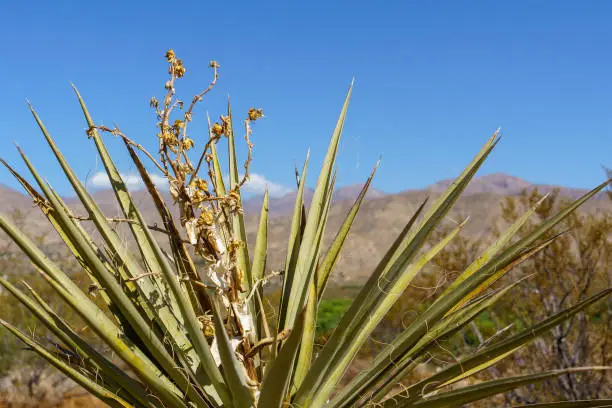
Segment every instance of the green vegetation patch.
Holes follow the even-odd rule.
[[[334,298],[330,299],[325,299],[321,301],[317,314],[317,319],[316,332],[317,336],[326,334],[335,328],[336,328],[341,318],[352,302],[352,299],[348,298]]]

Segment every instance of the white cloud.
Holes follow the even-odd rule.
[[[293,191],[290,187],[270,181],[264,176],[260,174],[252,173],[249,178],[242,188],[243,193],[258,195],[263,195],[267,185],[270,197],[280,197]],[[87,184],[92,187],[98,189],[106,189],[111,187],[110,181],[105,171],[101,171],[93,174],[89,179]],[[120,173],[128,189],[135,191],[144,188],[144,184],[138,173]],[[168,183],[166,178],[156,174],[151,174],[151,178],[158,188],[164,190],[168,190]],[[223,177],[228,185],[228,176]]]
[[[110,188],[111,184],[106,172],[99,171],[93,174],[93,175],[88,181],[88,185],[95,188]],[[144,188],[144,184],[140,176],[135,173],[120,173],[122,178],[128,189],[137,190]],[[167,178],[155,174],[151,174],[150,177],[157,187],[163,190],[168,190]]]
[[[270,197],[281,197],[293,191],[293,189],[284,185],[270,181],[263,175],[255,173],[249,173],[249,179],[243,186],[241,190],[245,194],[264,195],[267,185]],[[227,186],[229,183],[229,176],[227,173],[224,177],[224,181]],[[240,179],[245,175],[239,174]]]
[[[259,195],[264,194],[267,185],[269,193],[271,197],[280,197],[293,191],[293,189],[288,187],[271,181],[265,178],[265,176],[258,174],[250,174],[249,179],[243,187],[243,191],[250,193]]]

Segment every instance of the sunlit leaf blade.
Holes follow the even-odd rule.
[[[541,403],[527,405],[515,406],[512,408],[525,408],[529,407],[538,408],[595,408],[597,407],[602,408],[606,407],[607,408],[612,407],[612,399],[596,399],[594,400],[565,401],[561,402]]]
[[[430,377],[408,387],[406,391],[412,395],[418,395],[425,390],[430,389],[431,385],[437,385],[442,384],[460,375],[464,372],[480,366],[488,361],[506,353],[511,350],[515,350],[519,347],[527,344],[531,341],[547,332],[552,328],[569,319],[577,313],[612,294],[612,287],[598,293],[589,298],[550,317],[506,339],[493,344],[486,348],[467,357],[437,373]]]
[[[459,309],[465,304],[482,293],[483,292],[511,270],[534,255],[543,250],[555,241],[561,234],[558,234],[540,244],[536,245],[520,254],[517,258],[502,268],[490,274],[488,278],[467,295],[452,308],[447,314],[451,313]]]
[[[566,216],[608,184],[604,183],[577,200],[565,209],[544,223],[545,228],[540,228],[506,249],[498,256],[486,264],[456,287],[455,290],[442,297],[421,315],[388,346],[375,358],[369,370],[367,379],[376,378],[391,365],[395,364],[418,340],[426,332],[433,322],[437,321],[442,317],[467,295],[489,278],[493,272],[505,267],[513,262],[540,237],[556,225]]]
[[[417,209],[416,211],[400,233],[364,286],[364,290],[360,291],[348,310],[343,316],[322,351],[314,362],[312,367],[307,376],[294,397],[294,401],[298,401],[303,400],[302,404],[306,405],[313,395],[314,391],[323,379],[325,372],[329,367],[329,360],[341,343],[349,339],[351,333],[348,329],[350,325],[360,317],[359,312],[360,308],[359,306],[365,299],[368,294],[368,287],[378,287],[378,282],[384,267],[397,250],[415,223],[425,206],[427,199]]]
[[[180,407],[182,393],[176,387],[142,351],[124,336],[122,332],[81,290],[74,282],[37,248],[35,244],[2,215],[0,215],[0,226],[22,250],[42,273],[46,280],[56,291],[87,323],[112,349],[120,357],[133,368],[137,375],[143,379],[164,402],[173,407]]]
[[[122,260],[122,265],[118,267],[123,279],[127,280],[136,276],[144,275],[146,272],[138,267],[137,262],[133,259],[124,246],[100,209],[92,198],[88,193],[74,172],[68,164],[58,147],[32,106],[30,106],[31,112],[46,140],[62,169],[89,215],[107,244],[113,251],[117,253],[118,258]],[[131,282],[126,282],[126,287],[134,292],[137,285],[144,293],[158,291],[153,286],[150,275],[144,278],[139,280],[135,284]],[[144,304],[140,305],[151,319],[152,317],[151,306]],[[32,165],[29,166],[32,172]]]
[[[369,330],[373,328],[385,314],[371,315],[371,311],[378,305],[379,311],[383,310],[381,305],[389,300],[388,292],[392,292],[392,296],[397,296],[398,291],[391,291],[391,287],[399,288],[397,280],[420,249],[425,243],[427,238],[448,212],[461,193],[499,140],[497,131],[487,142],[464,171],[447,190],[432,206],[424,216],[418,228],[414,229],[394,250],[390,258],[381,263],[362,290],[364,294],[360,302],[353,302],[346,315],[352,316],[353,321],[349,324],[340,323],[344,333],[344,341],[336,342],[331,341],[338,331],[334,332],[318,357],[321,361],[320,373],[316,375],[321,382],[317,386],[316,391],[308,388],[313,385],[307,382],[305,389],[298,391],[296,398],[296,403],[304,403],[308,400],[310,395],[316,394],[315,404],[326,400],[341,377],[356,350],[348,341],[352,341],[356,333],[360,334],[364,340],[367,335],[361,328],[364,316],[368,316]],[[379,285],[382,278],[385,282],[383,291]],[[316,371],[316,361],[311,372]],[[406,281],[404,277],[402,284]]]
[[[288,391],[291,379],[291,375],[287,374],[292,372],[293,367],[299,348],[303,331],[304,317],[303,314],[296,322],[296,326],[293,327],[292,331],[275,360],[266,371],[261,388],[261,393],[258,402],[258,407],[275,408],[281,408]]]
[[[87,273],[92,282],[95,287],[101,287],[100,283],[86,263],[62,227],[61,223],[56,218],[56,216],[51,206],[44,196],[43,196],[26,180],[18,173],[6,162],[0,158],[0,161],[24,188],[33,201],[41,210],[41,211],[60,236],[75,258]],[[121,313],[111,301],[105,291],[100,291],[100,295],[104,302],[119,324],[123,324],[125,321]],[[94,242],[90,240],[89,244],[100,257],[101,251],[96,246]],[[68,211],[68,208],[58,195],[55,194],[57,200],[61,204],[65,211]],[[82,231],[82,236],[86,239],[86,234],[80,225],[76,223],[77,227]]]
[[[478,170],[500,140],[499,128],[487,141],[462,172],[451,184],[439,198],[434,201],[429,209],[424,215],[419,226],[413,230],[398,251],[396,255],[389,264],[389,268],[393,264],[397,257],[404,252],[407,247],[414,244],[418,235],[428,234],[436,227],[444,216],[449,212]],[[389,279],[393,280],[393,275]]]
[[[225,184],[223,177],[223,171],[220,164],[219,157],[217,152],[216,143],[211,143],[211,153],[213,166],[216,194],[218,197],[222,197],[226,195],[226,191]]]
[[[467,370],[458,376],[451,379],[442,384],[435,388],[440,388],[457,382],[469,377],[490,367],[494,365],[505,358],[519,350],[523,345],[521,345],[504,353],[494,357],[488,360],[484,363],[480,365]]]
[[[249,292],[253,284],[253,281],[250,267],[248,249],[246,245],[246,229],[242,212],[237,212],[230,215],[233,231],[233,235],[236,239],[240,239],[244,244],[237,251],[237,263],[244,273],[245,279],[245,289]],[[241,194],[238,187],[240,182],[235,144],[235,135],[230,105],[228,100],[228,108],[229,126],[227,131],[228,145],[229,171],[230,191],[234,193],[241,200]]]
[[[290,293],[295,275],[295,271],[305,223],[304,204],[304,195],[309,157],[308,151],[299,180],[298,187],[294,206],[289,236],[284,272],[283,284],[278,315],[277,330],[279,332],[285,328],[284,323],[288,308]]]
[[[254,303],[257,326],[257,333],[261,333],[260,337],[265,338],[270,337],[271,335],[262,301],[263,297],[263,287],[267,261],[268,233],[269,193],[266,187],[263,199],[259,222],[251,270],[253,275],[254,282],[254,286],[253,290],[257,292],[254,296]]]
[[[147,398],[147,392],[139,383],[128,376],[114,364],[109,361],[86,341],[70,328],[66,322],[53,312],[46,302],[28,285],[26,285],[36,300],[36,302],[22,292],[5,279],[0,278],[0,284],[4,287],[12,294],[56,336],[66,345],[70,347],[72,351],[78,355],[78,360],[92,367],[117,391],[123,388],[137,401],[145,406],[152,406],[151,402]]]
[[[200,327],[199,321],[188,297],[181,288],[178,280],[158,244],[155,240],[149,228],[144,222],[140,213],[136,212],[138,219],[142,226],[146,237],[152,247],[160,267],[162,273],[172,292],[177,300],[178,305],[185,322],[185,328],[191,340],[192,345],[196,351],[202,365],[203,375],[205,375],[210,383],[205,384],[201,384],[208,395],[213,398],[219,398],[225,404],[230,404],[231,398],[226,385],[211,353],[210,347]]]
[[[302,340],[295,368],[291,392],[293,395],[303,381],[310,368],[313,352],[316,330],[316,321],[319,297],[317,291],[317,274],[319,267],[314,264],[315,272],[314,278],[310,283],[308,298],[306,307],[304,313],[304,331],[302,335]],[[316,237],[315,245],[316,251],[313,262],[318,262],[320,250],[325,232],[327,218],[331,204],[336,178],[335,173],[328,189],[325,201],[325,210],[322,215]]]
[[[390,400],[387,396],[399,383],[396,379],[404,378],[407,373],[411,372],[425,360],[426,354],[421,354],[413,358],[407,357],[396,369],[397,371],[389,376],[379,387],[373,394],[365,396],[359,396],[358,403],[366,402],[370,403],[377,404],[379,408],[385,408]],[[330,407],[338,407],[343,406],[342,401],[335,398],[329,403]],[[391,401],[394,401],[391,397]],[[386,402],[381,402],[383,400]]]
[[[493,305],[510,290],[520,283],[520,280],[495,293],[473,302],[444,319],[431,328],[410,351],[406,353],[400,361],[379,376],[383,379],[380,384],[372,396],[371,400],[378,403],[400,380],[408,375],[416,366],[415,362],[426,356],[426,350],[437,347],[440,342],[448,338],[460,330],[482,312]],[[345,386],[345,390],[352,390],[353,394],[339,394],[333,398],[329,406],[344,406],[342,403],[343,399],[350,400],[354,398],[356,392],[354,384],[359,382],[359,376]],[[372,383],[377,383],[379,379],[373,379]]]
[[[101,283],[95,270],[89,267],[87,263],[80,253],[77,247],[63,227],[61,222],[56,219],[57,215],[57,211],[50,211],[48,218],[53,219],[52,223],[62,238],[64,242],[89,276],[92,282],[90,289],[100,296],[117,322],[123,329],[125,335],[136,344],[139,348],[144,349],[144,345],[119,308],[111,299]],[[113,254],[109,253],[107,248],[100,248],[77,220],[73,219],[73,225],[80,234],[83,241],[88,244],[91,249],[98,257],[102,263],[107,269],[108,273],[116,276],[116,270],[109,259],[114,260]],[[71,211],[56,192],[50,186],[49,188],[55,199],[64,212],[71,218],[73,217]],[[130,296],[133,303],[139,308],[141,303],[136,294],[135,288],[133,286],[128,289],[128,296]],[[124,281],[124,288],[127,288],[127,284],[131,281]],[[142,311],[145,316],[147,311],[144,307]],[[49,208],[54,208],[49,203]]]
[[[148,243],[134,213],[138,211],[134,202],[121,175],[116,167],[107,150],[86,106],[84,101],[76,87],[72,85],[75,92],[89,128],[88,135],[93,139],[105,169],[117,201],[126,219],[130,220],[128,226],[134,237],[146,266],[147,266],[147,272],[151,272],[159,268],[152,249]],[[176,301],[168,291],[160,278],[153,275],[148,276],[156,289],[167,298],[171,305],[176,305]]]
[[[341,227],[333,241],[325,257],[317,271],[317,294],[320,301],[332,271],[338,260],[356,216],[370,186],[378,166],[377,163],[361,190],[355,202],[346,217]]]
[[[248,389],[244,370],[244,366],[241,365],[236,356],[235,351],[225,329],[222,318],[215,306],[211,307],[215,329],[215,338],[217,341],[220,357],[224,371],[225,378],[233,401],[237,406],[246,408],[254,406],[253,398]]]
[[[602,183],[576,200],[553,216],[541,223],[528,235],[522,238],[511,247],[523,247],[531,245],[544,234],[549,231],[555,226],[565,219],[580,206],[593,197],[605,188],[606,188],[611,181],[607,180]]]
[[[84,187],[68,164],[57,146],[33,108],[31,106],[31,111],[37,123],[63,170],[93,222],[106,243],[116,256],[113,257],[126,287],[132,292],[131,298],[139,298],[135,293],[136,289],[140,290],[144,301],[138,302],[137,306],[142,309],[149,319],[153,321],[153,314],[152,309],[160,309],[159,313],[164,317],[158,321],[166,324],[166,328],[174,337],[179,339],[178,344],[189,344],[185,338],[180,339],[181,333],[177,330],[172,328],[174,319],[175,327],[180,324],[168,309],[164,298],[157,300],[161,291],[153,282],[150,274],[141,268],[114,231],[114,227],[109,224],[106,218]],[[142,277],[131,282],[134,277]],[[29,165],[31,172],[33,167]]]
[[[184,283],[184,287],[193,305],[201,306],[206,311],[210,306],[210,301],[204,288],[192,285],[192,281],[200,281],[196,268],[177,227],[173,220],[172,216],[156,186],[134,149],[127,141],[124,141],[127,149],[157,209],[166,230],[175,261],[180,276],[189,280]],[[171,311],[175,314],[180,325],[184,324],[182,316],[178,312],[178,306],[175,298],[168,289],[168,297],[171,303]],[[189,356],[195,363],[198,359],[193,356]],[[161,285],[167,285],[162,280]]]
[[[313,406],[319,404],[327,399],[323,399],[323,394],[328,398],[337,383],[362,345],[364,344],[368,337],[397,300],[404,292],[409,284],[428,262],[436,255],[459,233],[466,223],[467,218],[445,237],[414,262],[406,267],[404,274],[400,275],[398,279],[390,285],[386,285],[384,293],[379,302],[374,305],[367,315],[364,315],[360,326],[354,331],[350,341],[346,343],[339,354],[341,357],[333,362],[327,383],[320,387],[313,401]]]
[[[316,329],[316,323],[318,299],[316,285],[314,281],[310,283],[310,288],[306,307],[304,311],[304,328],[298,356],[293,374],[293,383],[290,391],[293,396],[304,380],[307,374],[310,369],[315,341]]]
[[[0,324],[21,340],[57,368],[93,395],[105,403],[112,407],[128,408],[134,405],[115,394],[115,390],[112,391],[105,388],[101,385],[93,381],[89,378],[56,357],[42,346],[41,344],[22,333],[17,329],[1,319]]]
[[[154,330],[151,330],[151,322],[146,320],[144,315],[137,308],[136,303],[130,299],[114,276],[109,272],[93,250],[88,244],[74,224],[72,219],[65,213],[46,184],[42,181],[25,155],[21,152],[24,160],[30,169],[41,189],[45,194],[70,238],[81,255],[103,285],[112,301],[129,321],[131,327],[145,345],[156,361],[172,379],[183,386],[190,397],[200,401],[198,406],[206,406],[204,402],[181,372],[176,368],[176,363]],[[174,316],[168,313],[169,321]],[[144,225],[143,220],[138,221]],[[140,213],[136,213],[140,218]],[[173,280],[175,275],[171,275]]]
[[[217,197],[225,197],[227,193],[223,176],[223,171],[221,167],[217,150],[217,143],[213,141],[210,145],[210,153],[212,166],[209,170],[209,176],[214,185],[215,192]],[[222,232],[226,240],[229,240],[231,227],[229,224],[231,222],[228,208],[222,207],[223,218],[220,223],[222,227]],[[209,136],[214,137],[210,126],[210,117],[208,120]]]
[[[131,298],[135,305],[141,307],[151,321],[164,325],[164,331],[171,335],[172,340],[177,344],[173,352],[184,358],[181,354],[183,350],[190,354],[186,360],[192,363],[191,369],[195,374],[198,369],[199,359],[182,329],[182,325],[171,310],[163,297],[158,296],[160,289],[150,280],[151,276],[139,268],[106,219],[73,172],[32,108],[32,113],[65,173],[101,234],[117,256],[114,260],[121,260],[118,270],[126,272],[124,285],[137,287],[144,298],[134,294]],[[79,240],[74,223],[58,209],[58,215],[63,216],[64,227],[71,231],[70,235],[76,240],[78,250],[99,276],[110,295],[114,294],[117,299],[110,298],[126,318],[135,319],[128,327],[134,330],[142,341],[147,342],[147,347],[166,372],[179,384],[186,384],[185,390],[193,398],[200,401],[197,405],[204,405],[204,401],[187,381],[184,374],[177,369],[176,363],[161,341],[150,328],[151,324],[143,321],[140,315],[127,313],[126,310],[133,309],[132,303],[128,301],[115,280],[100,268],[100,261],[93,256],[91,248],[87,249],[83,239]],[[145,225],[138,210],[134,206],[130,211],[141,228]],[[45,185],[38,177],[37,181],[54,207],[59,207],[47,193]],[[205,387],[210,397],[217,398],[217,393],[212,387]],[[24,155],[22,155],[28,166],[36,177],[35,171]],[[161,318],[154,319],[152,310],[154,307]],[[205,372],[200,371],[198,377]]]
[[[458,285],[488,262],[505,246],[516,236],[519,231],[532,216],[540,205],[550,196],[547,194],[541,198],[538,202],[527,211],[522,214],[506,231],[475,260],[458,276],[440,296],[443,296],[454,289]]]
[[[286,315],[279,315],[280,321],[279,327],[293,326],[296,317],[305,305],[311,279],[313,279],[313,258],[316,254],[315,244],[316,236],[321,216],[325,209],[325,199],[330,183],[343,127],[352,91],[352,83],[349,89],[325,157],[308,213],[302,241],[299,250],[300,255],[297,260],[295,271],[288,297]]]
[[[235,251],[235,266],[241,279],[240,285],[245,291],[238,291],[238,298],[245,304],[241,306],[241,311],[237,317],[240,322],[240,327],[246,327],[247,333],[245,333],[252,341],[259,336],[257,320],[257,308],[255,299],[248,296],[252,289],[254,284],[248,250],[247,243],[247,236],[243,211],[232,211],[229,215],[232,241],[236,242],[240,244]],[[227,112],[227,125],[226,134],[228,141],[229,175],[230,190],[229,194],[239,202],[240,209],[242,209],[242,201],[240,188],[242,183],[246,180],[249,168],[249,161],[245,162],[245,179],[240,180],[235,142],[235,133],[230,103],[228,99]],[[259,365],[258,356],[256,356],[254,364]],[[248,140],[248,134],[244,137]],[[248,128],[244,130],[248,133]],[[253,147],[249,145],[249,150]]]
[[[257,282],[264,278],[266,266],[267,251],[268,231],[269,196],[268,188],[266,188],[264,195],[261,209],[254,253],[253,257],[252,268],[254,282]]]
[[[422,400],[407,405],[399,403],[397,407],[412,407],[433,408],[453,406],[460,406],[467,403],[479,400],[523,386],[539,382],[565,374],[599,370],[607,370],[612,369],[612,367],[602,367],[595,366],[591,367],[585,367],[553,370],[545,372],[512,377],[506,377],[501,379],[484,382],[474,385],[463,387],[456,390],[450,391],[429,396],[424,396]]]

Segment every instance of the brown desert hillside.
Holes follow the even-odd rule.
[[[339,261],[336,278],[345,281],[358,281],[369,275],[393,240],[421,202],[429,196],[430,202],[440,195],[448,181],[442,181],[422,190],[411,190],[395,194],[387,194],[374,190],[367,196]],[[537,187],[541,191],[551,191],[553,187],[546,185],[535,185],[515,177],[499,174],[475,178],[447,218],[446,223],[457,222],[469,216],[470,220],[463,233],[468,235],[490,237],[494,227],[504,227],[500,218],[500,204],[506,196],[519,194],[522,189]],[[269,251],[268,270],[281,270],[285,261],[286,239],[290,225],[295,193],[290,193],[283,197],[270,199]],[[0,186],[0,212],[11,213],[17,209],[25,215],[24,228],[31,235],[45,235],[45,242],[50,248],[59,247],[59,240],[28,198],[19,192],[4,186]],[[359,190],[359,186],[349,186],[338,190],[331,208],[326,235],[326,244],[330,243],[341,224]],[[244,203],[249,242],[254,243],[261,202],[261,197],[252,197]],[[120,215],[113,194],[110,190],[94,192],[95,198],[105,213],[111,218]],[[157,214],[145,191],[135,191],[134,196],[137,204],[151,224],[159,223]],[[612,210],[612,202],[602,197],[588,201],[583,208],[589,212]],[[587,191],[561,187],[561,195],[570,199]],[[76,214],[84,214],[76,198],[67,198],[67,202]],[[6,245],[6,236],[0,233],[0,245]],[[311,190],[306,194],[309,202],[312,194]],[[171,202],[170,197],[166,195],[167,203]]]

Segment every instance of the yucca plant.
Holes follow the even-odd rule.
[[[33,116],[88,215],[76,216],[19,150],[38,188],[3,161],[41,210],[92,281],[90,288],[79,287],[5,216],[0,216],[0,226],[29,258],[39,273],[112,352],[106,355],[91,345],[28,284],[26,293],[3,278],[0,282],[57,337],[52,347],[1,320],[4,327],[81,386],[112,407],[312,407],[346,408],[367,406],[432,408],[462,405],[570,372],[558,370],[448,387],[495,364],[560,323],[610,294],[610,288],[514,335],[494,341],[424,380],[400,388],[395,385],[419,365],[439,341],[450,337],[519,283],[492,290],[492,284],[522,261],[546,247],[556,238],[547,233],[570,213],[609,184],[601,184],[525,236],[513,239],[536,208],[531,208],[454,281],[447,290],[374,358],[368,369],[348,381],[341,381],[345,372],[379,322],[424,266],[460,232],[466,219],[434,246],[424,245],[501,138],[497,131],[446,191],[430,205],[422,203],[386,253],[320,351],[314,352],[317,308],[375,173],[374,169],[327,250],[322,244],[335,181],[336,156],[351,94],[350,86],[328,149],[309,209],[303,203],[308,157],[299,175],[296,200],[288,240],[280,303],[273,321],[264,311],[264,285],[273,273],[266,268],[269,194],[264,197],[253,255],[248,252],[240,189],[248,180],[252,153],[251,125],[262,117],[262,109],[250,109],[243,123],[248,155],[241,171],[236,155],[236,134],[229,105],[217,123],[208,122],[209,135],[200,154],[194,158],[195,144],[188,131],[196,105],[215,86],[219,65],[212,60],[213,81],[186,105],[175,96],[175,83],[186,71],[172,50],[166,52],[170,75],[163,100],[151,99],[158,121],[159,152],[153,155],[118,130],[96,125],[75,87],[87,124],[87,136],[93,139],[115,194],[135,245],[127,247],[115,230],[116,220],[108,219],[74,173],[33,108]],[[163,222],[163,228],[148,226],[102,141],[105,132],[119,137],[124,143]],[[167,179],[173,203],[165,203],[140,155]],[[612,399],[539,405],[554,407],[610,406]],[[229,177],[224,179],[217,144],[227,138]],[[178,205],[180,218],[175,221],[167,205]],[[608,367],[586,367],[570,371],[603,370]],[[103,303],[91,298],[97,292]]]

